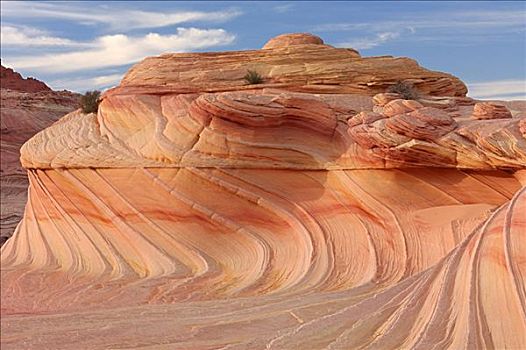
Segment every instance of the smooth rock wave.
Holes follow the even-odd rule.
[[[449,91],[424,96],[418,101],[406,101],[393,94],[371,96],[383,77],[397,73],[386,66],[370,66],[376,59],[362,59],[355,51],[331,48],[311,35],[295,35],[272,39],[264,50],[228,53],[166,55],[147,59],[130,70],[120,86],[104,95],[98,114],[71,113],[24,144],[21,161],[29,171],[29,197],[24,216],[13,238],[2,247],[2,346],[40,348],[279,349],[526,348],[526,192],[524,116],[515,110],[508,110],[512,118],[473,119],[475,102],[463,97],[462,83],[440,73],[421,71],[450,80],[437,90],[437,80],[421,79],[422,92]],[[251,86],[242,89],[238,74],[249,59],[260,68],[268,64],[276,79],[289,80],[288,87]],[[331,85],[331,90],[308,93],[299,78]],[[372,82],[362,96],[350,88],[363,80]],[[353,77],[348,73],[360,65],[363,76]],[[375,78],[363,78],[374,67]],[[296,58],[300,69],[289,64]]]

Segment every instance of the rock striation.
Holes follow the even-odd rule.
[[[273,49],[278,48],[289,47],[295,45],[324,45],[324,41],[320,37],[313,35],[309,33],[295,33],[291,34],[284,34],[270,39],[263,47],[263,49]]]
[[[17,73],[2,67],[0,98],[0,132],[1,140],[0,144],[1,156],[0,170],[1,202],[0,231],[0,244],[11,236],[22,217],[27,196],[28,182],[26,172],[20,165],[20,147],[35,134],[53,123],[66,113],[78,108],[79,95],[66,91],[53,91],[40,81],[33,79],[24,79]]]
[[[465,97],[465,84],[449,74],[428,71],[407,58],[362,58],[355,50],[332,48],[311,34],[292,34],[271,39],[262,50],[214,53],[170,54],[146,59],[132,68],[118,87],[105,93],[97,115],[73,111],[23,145],[20,160],[29,173],[30,189],[24,216],[14,236],[2,248],[2,347],[67,348],[273,349],[526,348],[526,218],[526,126],[523,111],[510,107],[511,119],[474,119],[476,102]],[[388,86],[404,78],[413,81],[423,96],[419,101],[402,100],[398,95],[382,93]],[[247,68],[259,71],[265,83],[250,86],[241,79]]]
[[[512,118],[512,114],[504,105],[491,102],[481,102],[475,104],[472,116],[473,119],[503,119]]]
[[[126,95],[112,92],[104,97],[99,115],[86,116],[76,111],[30,140],[21,148],[21,161],[24,167],[30,169],[105,167],[206,167],[340,170],[428,166],[483,170],[523,168],[526,161],[526,141],[519,125],[522,118],[503,119],[489,123],[485,121],[459,117],[442,109],[424,106],[417,101],[396,99],[383,106],[372,106],[371,99],[363,100],[363,96],[340,94],[310,94],[263,88],[257,91],[167,95],[137,94]],[[130,122],[130,115],[137,117]]]
[[[6,89],[19,91],[24,92],[31,92],[29,93],[44,91],[53,91],[46,84],[34,78],[30,77],[24,79],[19,73],[15,72],[10,68],[7,68],[1,65],[0,66],[0,83],[1,89]]]
[[[440,96],[465,96],[467,92],[465,84],[457,78],[449,74],[427,70],[412,59],[388,56],[376,57],[362,57],[355,49],[337,48],[323,44],[321,38],[308,34],[281,35],[271,40],[261,50],[201,53],[188,53],[166,54],[160,56],[147,58],[132,68],[124,77],[119,87],[109,92],[106,96],[122,94],[145,93],[156,95],[254,90],[255,86],[247,84],[244,77],[248,70],[257,71],[264,79],[263,84],[258,84],[257,88],[277,88],[314,94],[360,94],[373,96],[386,90],[397,82],[406,80],[412,83],[421,93]]]

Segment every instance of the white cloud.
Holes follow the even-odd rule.
[[[294,5],[295,4],[284,4],[275,6],[272,8],[274,12],[279,13],[286,13],[293,9]]]
[[[340,46],[349,46],[359,49],[368,49],[379,45],[393,39],[393,36],[383,41],[382,34],[387,33],[398,33],[398,36],[404,36],[405,41],[434,41],[442,44],[447,43],[470,45],[474,43],[508,40],[511,36],[526,32],[526,12],[509,10],[493,11],[477,10],[479,11],[457,11],[453,12],[447,11],[427,13],[407,13],[405,18],[401,16],[396,19],[365,22],[341,23],[328,23],[315,26],[310,30],[317,33],[330,32],[348,32],[361,33],[365,36],[373,34],[377,37],[353,40],[337,45]]]
[[[2,25],[0,31],[0,41],[3,46],[79,46],[81,44],[68,39],[49,35],[49,33],[45,31],[36,28],[24,26],[20,26]]]
[[[333,32],[353,32],[355,38],[335,45],[342,47],[352,47],[358,49],[370,49],[402,36],[407,41],[439,41],[443,43],[463,43],[468,44],[483,41],[497,41],[508,38],[514,34],[526,32],[526,12],[509,10],[493,11],[476,10],[478,11],[459,11],[451,12],[447,11],[428,13],[406,13],[405,17],[400,16],[395,19],[364,22],[340,23],[328,23],[315,26],[310,29],[314,33]],[[358,37],[361,33],[362,37]]]
[[[87,77],[73,78],[54,80],[49,82],[49,86],[55,90],[59,90],[66,89],[71,91],[82,92],[95,89],[102,90],[113,87],[118,85],[124,74],[112,74],[108,75],[104,75],[92,77]]]
[[[526,12],[522,11],[507,10],[497,11],[481,11],[474,11],[436,12],[422,14],[408,13],[406,18],[400,18],[396,20],[387,20],[356,23],[330,23],[318,25],[312,28],[312,31],[319,32],[330,32],[364,30],[392,31],[398,28],[404,28],[413,32],[422,29],[432,29],[437,30],[441,29],[452,30],[465,29],[463,30],[476,29],[485,29],[490,30],[496,28],[502,30],[507,28],[513,31],[525,31]]]
[[[356,49],[370,49],[395,39],[400,36],[400,32],[383,32],[382,33],[378,33],[375,37],[358,39],[336,44],[336,46],[341,47],[350,47]]]
[[[469,92],[469,96],[477,99],[496,100],[526,100],[526,80],[500,80],[498,81],[494,81],[471,83],[467,83]]]
[[[172,35],[162,35],[155,33],[150,33],[144,36],[134,37],[121,34],[102,36],[87,44],[91,49],[58,53],[13,57],[4,57],[3,60],[7,65],[15,68],[41,72],[59,73],[120,66],[134,63],[147,56],[157,55],[164,52],[182,52],[209,47],[230,44],[236,37],[222,29],[216,29],[178,28],[176,33]]]
[[[93,78],[91,78],[91,80],[94,84],[96,87],[109,86],[114,86],[118,84],[122,78],[124,74],[114,74],[110,75],[100,76]]]
[[[523,27],[526,20],[526,10],[523,6],[522,11],[514,10],[482,10],[460,11],[451,14],[453,21],[456,18],[460,18],[467,20],[467,24],[482,26],[514,26],[518,25]]]
[[[213,22],[217,23],[229,20],[242,14],[239,10],[231,9],[207,12],[201,11],[171,11],[155,12],[129,9],[125,9],[121,7],[110,7],[107,5],[97,5],[96,2],[86,3],[46,3],[29,1],[25,2],[20,2],[2,1],[1,5],[2,17],[11,18],[53,18],[61,20],[72,21],[84,25],[91,25],[100,24],[105,25],[114,30],[127,30],[141,28],[156,28],[179,24],[193,21],[208,22]]]

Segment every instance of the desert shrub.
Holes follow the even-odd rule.
[[[88,91],[83,95],[81,96],[80,103],[81,104],[82,112],[87,114],[90,113],[97,113],[99,104],[100,102],[100,91],[96,90],[92,91]]]
[[[261,75],[256,71],[251,70],[247,70],[247,72],[245,76],[244,77],[245,81],[250,84],[258,84],[263,83],[263,79]]]
[[[413,84],[408,82],[402,81],[398,81],[393,85],[388,88],[387,92],[400,94],[404,99],[409,100],[415,100],[419,98],[419,93],[418,91]]]

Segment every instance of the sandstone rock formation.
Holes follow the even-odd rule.
[[[0,83],[1,89],[6,89],[19,91],[24,92],[31,92],[48,91],[52,90],[44,83],[34,78],[30,77],[24,79],[19,73],[13,71],[11,68],[7,68],[1,65],[0,66]]]
[[[2,67],[0,98],[1,142],[0,141],[1,161],[0,169],[1,203],[0,228],[0,243],[3,244],[6,239],[11,236],[16,226],[22,217],[27,196],[28,182],[26,172],[21,166],[19,161],[20,155],[19,151],[22,144],[35,134],[53,123],[65,114],[77,108],[79,95],[64,91],[52,91],[43,83],[35,79],[24,79],[17,73]]]
[[[477,119],[504,119],[512,117],[511,113],[504,105],[490,102],[483,102],[475,104],[473,112],[472,118]]]
[[[259,84],[258,88],[276,88],[316,94],[363,94],[371,96],[386,91],[388,87],[399,81],[410,81],[422,94],[449,96],[465,96],[467,89],[463,82],[449,74],[427,70],[419,66],[413,59],[388,56],[376,57],[363,57],[354,49],[337,48],[324,44],[322,39],[309,35],[293,34],[272,39],[260,50],[205,53],[189,53],[167,54],[156,57],[150,57],[135,66],[126,74],[119,87],[107,95],[129,95],[134,93],[159,95],[252,90],[255,86],[247,85],[243,77],[250,70],[257,71],[264,79],[264,84]]]
[[[511,109],[512,118],[493,120],[472,119],[475,102],[464,97],[466,88],[456,77],[420,68],[413,60],[394,58],[361,58],[355,50],[335,49],[308,34],[275,37],[261,50],[225,53],[173,54],[146,59],[131,69],[119,87],[105,93],[97,115],[72,112],[24,144],[20,158],[30,177],[30,193],[24,217],[13,238],[2,247],[2,346],[8,348],[30,347],[37,348],[295,349],[526,348],[526,147],[526,124],[522,112]],[[374,95],[399,79],[412,79],[424,96],[418,101],[407,101],[391,95]],[[264,84],[246,85],[241,79],[247,68],[258,70],[267,80]]]

